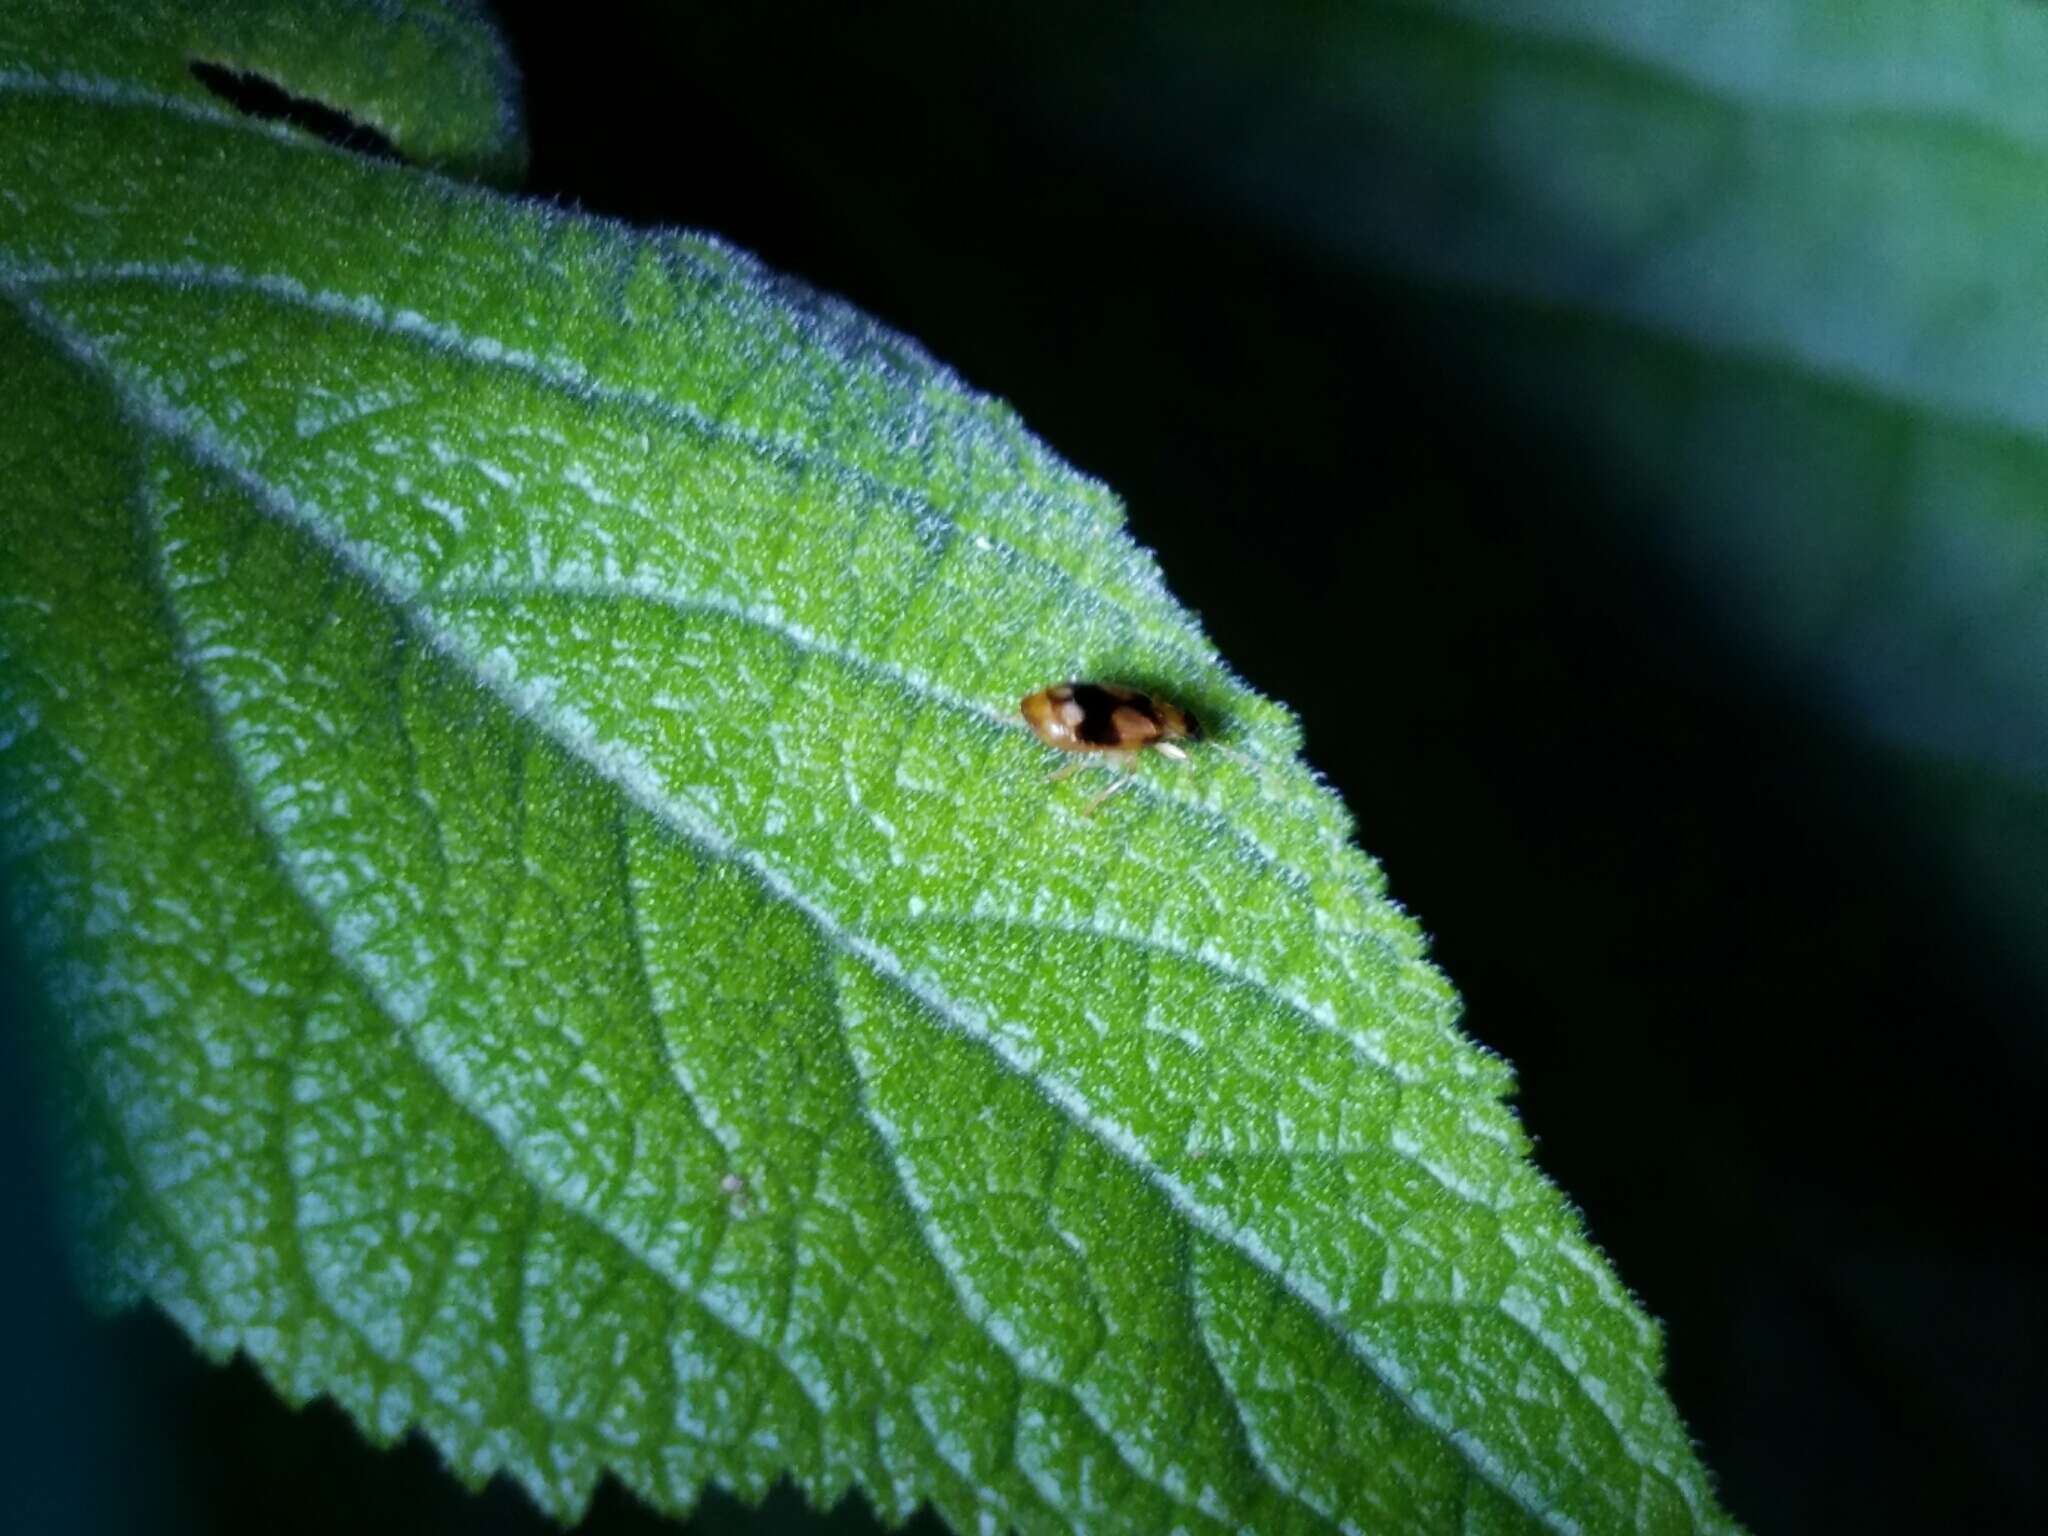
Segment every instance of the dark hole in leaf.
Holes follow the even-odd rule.
[[[265,77],[194,59],[189,66],[191,74],[212,93],[246,115],[269,121],[282,121],[313,134],[341,149],[396,162],[405,159],[391,139],[379,130],[319,101],[293,95]]]

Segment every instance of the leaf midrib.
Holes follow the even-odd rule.
[[[345,158],[372,173],[436,181],[458,195],[471,189],[429,170],[372,163],[280,124],[222,110],[212,102],[161,93],[100,76],[66,73],[54,77],[23,70],[0,69],[0,93],[44,96],[89,107],[121,107],[173,112],[205,127],[258,136],[292,150]],[[271,283],[278,286],[268,296],[319,308],[322,300],[337,299],[343,307],[329,311],[405,334],[407,321],[417,321],[417,333],[477,356],[480,350],[460,332],[409,312],[392,317],[378,301],[314,293],[287,275],[246,274],[197,262],[160,264],[114,263],[103,270],[81,269],[75,275],[84,281],[124,276],[170,283],[217,281],[223,286]],[[534,376],[558,389],[570,388],[620,404],[651,410],[671,424],[809,458],[810,446],[799,440],[770,437],[708,418],[695,408],[646,391],[601,383],[582,365],[557,359],[553,366],[567,368],[567,375],[548,376],[549,362],[523,348],[492,342],[508,365],[528,367]],[[1152,610],[1117,609],[1123,618],[1166,650],[1201,668],[1218,664],[1212,648],[1188,626],[1162,616],[1158,606],[1168,601],[1155,570],[1144,584]],[[972,532],[1045,569],[1048,575],[1090,602],[1101,597],[1055,559],[1019,547],[992,531],[977,529]],[[966,531],[952,514],[933,506],[927,494],[914,486],[881,479],[869,471],[836,464],[835,470],[890,494],[912,497],[961,532]],[[684,260],[706,281],[726,281],[733,275],[673,241],[663,248],[667,255]],[[60,269],[18,269],[0,270],[0,282],[19,286],[68,275]],[[918,379],[920,385],[958,388],[964,399],[976,399],[943,366],[927,362],[931,373]],[[805,296],[826,310],[835,310],[838,302],[804,289]],[[873,324],[846,306],[844,314],[864,328]],[[748,261],[741,253],[725,248],[736,260]]]
[[[125,262],[69,268],[0,268],[0,284],[16,290],[17,303],[42,310],[26,291],[47,286],[133,282],[175,290],[184,285],[254,295],[363,326],[378,334],[445,347],[475,367],[506,367],[559,394],[599,397],[629,409],[646,410],[669,424],[766,454],[808,452],[803,445],[760,436],[742,428],[711,422],[693,409],[649,393],[595,383],[578,364],[554,364],[505,344],[415,316],[392,317],[374,300],[315,292],[289,276],[253,274],[199,264]],[[1023,733],[1022,721],[969,700],[921,673],[844,650],[779,616],[773,617],[703,594],[641,593],[624,584],[591,594],[611,599],[630,594],[680,607],[693,605],[763,626],[794,647],[830,657],[904,686],[921,698]],[[1132,780],[1136,794],[1206,822],[1304,896],[1313,890],[1309,874],[1233,819],[1204,801],[1149,777]],[[1375,896],[1356,850],[1330,825],[1312,817],[1301,823],[1312,839],[1333,854],[1344,884],[1372,905]],[[977,530],[972,534],[1029,563],[1081,598],[1142,626],[1146,621],[1130,610],[1109,602],[1060,566]],[[500,598],[517,589],[480,584],[422,587],[418,601],[459,596],[465,589]],[[875,479],[865,471],[841,468],[837,471],[885,496],[922,498],[914,490]],[[1367,926],[1346,930],[1399,962],[1403,957],[1388,936]],[[1271,770],[1279,765],[1259,743],[1259,749],[1245,754]],[[1180,651],[1183,662],[1200,664],[1196,652]],[[1274,804],[1261,774],[1261,801]],[[959,532],[966,532],[946,514],[933,510]]]
[[[800,438],[769,434],[706,414],[698,407],[640,388],[606,382],[574,359],[552,358],[409,311],[394,313],[377,299],[315,290],[289,274],[257,273],[201,262],[125,261],[64,267],[50,265],[0,267],[0,285],[23,290],[74,283],[83,286],[129,282],[177,291],[205,290],[257,296],[280,305],[355,324],[377,335],[427,344],[474,366],[511,371],[560,396],[600,402],[648,417],[708,442],[732,445],[769,460],[784,456],[828,467],[830,473],[874,499],[904,499],[943,520],[954,535],[979,539],[1057,585],[1079,604],[1115,615],[1192,670],[1216,666],[1217,658],[1198,638],[1140,609],[1111,602],[1067,568],[988,529],[965,525],[918,487],[883,477],[869,469],[820,458],[816,446]],[[1249,755],[1272,762],[1271,749],[1256,737],[1238,744]]]

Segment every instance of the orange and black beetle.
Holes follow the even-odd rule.
[[[1106,761],[1127,768],[1139,753],[1148,749],[1180,762],[1188,757],[1181,743],[1199,741],[1203,735],[1196,719],[1177,704],[1122,685],[1076,681],[1049,686],[1021,699],[1020,710],[1025,721],[1044,744],[1066,753],[1101,754]],[[1091,812],[1129,780],[1120,780],[1089,803],[1084,813]],[[1078,760],[1052,776],[1057,781],[1085,764]]]
[[[1122,685],[1071,681],[1045,688],[1021,700],[1021,713],[1036,735],[1047,745],[1067,752],[1124,754],[1126,758],[1150,747],[1177,761],[1187,757],[1179,742],[1201,740],[1200,726],[1182,707]]]

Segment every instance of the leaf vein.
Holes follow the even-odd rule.
[[[1016,708],[996,708],[952,689],[916,669],[850,649],[816,633],[780,612],[707,591],[685,593],[628,577],[602,585],[563,581],[504,583],[435,583],[422,589],[413,604],[424,607],[442,601],[515,601],[523,598],[554,597],[604,604],[641,601],[680,613],[718,615],[774,635],[799,652],[822,657],[860,673],[891,682],[911,696],[1021,737],[1030,734]],[[1271,869],[1303,897],[1312,893],[1307,873],[1220,811],[1189,796],[1176,794],[1154,779],[1138,777],[1131,786],[1136,793],[1210,825],[1240,845],[1250,861]],[[1398,953],[1384,936],[1361,928],[1357,932],[1391,954]]]
[[[198,262],[154,262],[138,260],[68,267],[0,267],[0,283],[19,288],[130,282],[171,289],[203,289],[256,295],[279,304],[354,323],[397,340],[421,342],[475,367],[516,373],[557,394],[640,412],[706,441],[730,443],[764,457],[813,464],[874,496],[905,497],[946,521],[953,530],[984,540],[1005,558],[1038,571],[1087,606],[1115,614],[1191,666],[1214,665],[1213,649],[1177,626],[1167,626],[1108,596],[1046,556],[1027,550],[986,529],[963,527],[956,513],[934,505],[925,493],[821,455],[813,445],[795,436],[764,434],[649,390],[604,382],[586,364],[562,355],[550,357],[407,310],[398,312],[372,297],[317,290],[286,274],[256,273]]]

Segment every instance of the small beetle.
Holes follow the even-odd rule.
[[[1140,752],[1150,749],[1179,762],[1188,758],[1181,742],[1202,740],[1202,731],[1193,716],[1177,705],[1122,685],[1077,681],[1049,686],[1022,699],[1019,708],[1027,724],[1045,745],[1069,753],[1098,754],[1119,767],[1128,768]],[[1087,815],[1129,781],[1124,778],[1100,794],[1083,811]],[[1053,775],[1055,782],[1085,765],[1078,760]]]

